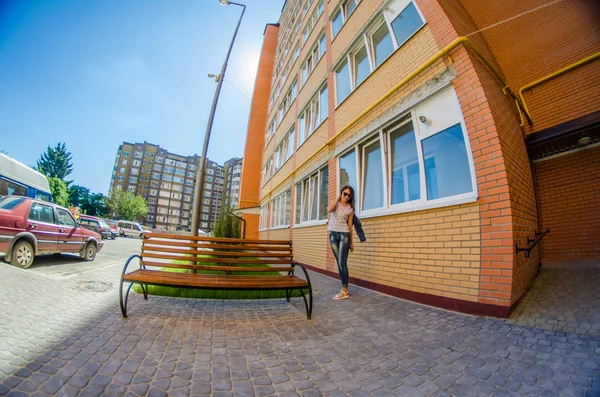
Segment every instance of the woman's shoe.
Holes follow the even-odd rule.
[[[345,292],[341,292],[332,297],[332,299],[337,300],[347,299],[349,298],[349,294],[348,292],[344,293]]]

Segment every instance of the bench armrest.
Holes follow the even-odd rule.
[[[123,269],[122,275],[126,274],[127,269],[132,260],[137,257],[140,261],[140,268],[145,268],[141,262],[142,259],[140,255],[135,254],[135,255],[130,256],[126,262]]]
[[[303,271],[307,281],[309,285],[309,288],[312,289],[310,278],[305,266],[305,265],[299,262],[292,260],[291,266],[292,264],[292,269],[294,269],[296,267],[294,266],[299,266],[302,270]],[[292,274],[293,274],[293,270],[292,270]]]

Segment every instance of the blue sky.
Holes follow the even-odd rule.
[[[205,131],[216,84],[207,74],[219,74],[242,7],[220,5],[216,0],[0,0],[0,148],[10,156],[28,165],[34,165],[45,148],[64,142],[73,155],[74,171],[68,178],[94,192],[107,193],[116,152],[122,141],[155,143],[172,152],[185,155],[201,154]],[[229,62],[212,131],[208,157],[221,164],[230,158],[243,155],[250,104],[265,24],[277,22],[284,0],[241,0],[247,7]]]

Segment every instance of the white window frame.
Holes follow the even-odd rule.
[[[357,214],[365,218],[443,207],[478,201],[478,189],[472,151],[466,126],[454,87],[450,87],[434,94],[425,101],[402,115],[396,120],[405,120],[378,129],[348,149],[340,153],[336,159],[336,191],[340,191],[340,158],[352,151],[355,152],[355,168],[358,181],[350,182],[351,186],[355,189],[355,209]],[[422,141],[430,137],[445,131],[456,124],[460,124],[466,149],[471,181],[472,191],[452,196],[429,200],[427,198],[427,186],[424,160],[423,156]],[[391,205],[391,146],[390,135],[399,127],[409,122],[413,125],[419,165],[420,191],[420,199]],[[362,198],[364,183],[364,158],[363,153],[364,147],[379,139],[382,151],[382,164],[384,183],[384,192],[383,207],[362,211],[363,202]],[[423,114],[431,114],[432,120],[439,121],[431,126],[420,121],[419,116]]]
[[[321,178],[324,173],[327,172],[327,177],[329,181],[329,169],[327,164],[325,164],[320,167],[298,182],[294,186],[296,194],[295,197],[296,207],[293,214],[294,222],[294,227],[304,227],[325,224],[327,221],[327,216],[323,219],[319,219],[321,211],[319,207],[321,200]],[[313,198],[316,200],[316,212],[317,214],[316,219],[311,219],[310,212],[312,208],[311,203],[306,201]],[[311,181],[314,180],[314,185],[315,193],[313,197],[309,197],[309,193],[311,188]],[[328,185],[324,188],[327,190],[324,194],[328,194]],[[301,205],[297,206],[298,202],[299,200]],[[301,187],[301,191],[299,191],[299,184]],[[305,210],[310,214],[306,215]],[[298,195],[300,195],[300,199],[298,200]],[[326,200],[327,204],[328,206],[328,200]]]
[[[269,228],[269,207],[270,207],[269,203],[266,203],[266,204],[260,207],[260,217],[259,230],[268,230]]]
[[[344,0],[335,10],[332,14],[332,18],[329,22],[330,27],[332,36],[332,41],[336,37],[343,28],[345,24],[349,18],[356,10],[361,2],[358,0],[354,0],[356,4],[355,7],[349,15],[347,12],[347,6],[350,0]],[[337,32],[334,36],[333,23],[333,18],[339,11],[342,18],[342,24]]]
[[[422,13],[414,0],[394,0],[378,15],[373,19],[374,23],[365,33],[361,35],[347,53],[338,60],[334,66],[334,89],[335,103],[336,107],[340,106],[369,77],[379,66],[375,66],[375,54],[373,45],[372,36],[384,23],[392,40],[393,48],[392,52],[380,63],[382,64],[424,27],[427,23]],[[422,25],[417,29],[402,43],[398,44],[391,24],[400,13],[406,9],[410,3],[413,3],[422,21]],[[369,62],[370,72],[361,83],[356,84],[354,77],[356,75],[355,54],[364,46],[365,46]],[[335,73],[344,63],[347,63],[349,71],[350,87],[350,92],[343,101],[338,101],[337,88],[338,83]],[[395,7],[392,13],[390,6]],[[343,8],[346,2],[339,6]],[[357,8],[359,3],[357,0]]]
[[[321,96],[328,88],[327,84],[322,85],[308,102],[298,116],[298,120],[299,126],[297,136],[297,143],[296,147],[300,148],[310,137],[328,118],[329,114],[323,116],[321,113]],[[303,121],[304,127],[304,131],[300,128],[301,123],[300,119],[305,120]],[[317,115],[319,120],[315,123],[315,116]]]
[[[270,206],[271,210],[271,229],[275,229],[288,228],[291,223],[291,187],[273,199]],[[289,211],[287,205],[289,200],[289,204],[290,202]]]

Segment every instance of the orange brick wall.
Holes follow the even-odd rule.
[[[514,92],[526,85],[600,50],[600,9],[596,0],[578,0],[560,1],[532,12],[527,12],[550,3],[546,0],[492,0],[493,6],[480,0],[460,0],[479,29],[498,24],[482,32],[494,54]],[[526,129],[529,134],[570,120],[600,110],[600,59],[592,64],[575,70],[524,93],[525,98],[533,118],[534,126]],[[499,23],[520,14],[524,15]]]
[[[259,197],[262,163],[262,153],[265,142],[266,119],[267,115],[264,110],[268,105],[275,53],[279,28],[273,25],[267,25],[264,36],[263,46],[261,51],[250,113],[242,170],[243,177],[241,181],[239,208],[255,207],[259,205]],[[246,221],[246,238],[253,239],[258,237],[259,219],[257,215],[242,215]]]
[[[297,228],[293,229],[293,239],[294,259],[299,262],[307,264],[320,269],[333,271],[334,267],[326,262],[327,251],[330,250],[327,232],[325,224],[318,226]]]
[[[600,146],[534,163],[542,230],[549,228],[551,232],[545,236],[542,242],[542,256],[544,263],[548,261],[583,260],[600,260]]]

